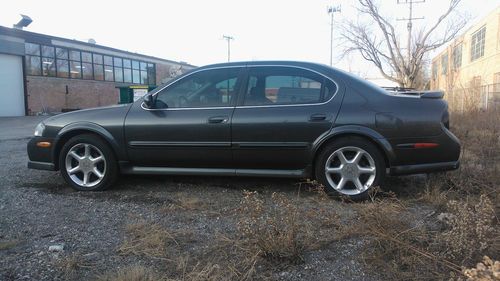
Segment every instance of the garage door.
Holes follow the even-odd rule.
[[[0,117],[7,116],[25,116],[24,94],[23,81],[22,60],[20,56],[0,54]]]

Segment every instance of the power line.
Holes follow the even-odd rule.
[[[399,18],[396,20],[401,21],[408,21],[407,24],[408,33],[407,52],[407,56],[408,62],[410,61],[411,51],[412,32],[413,20],[417,20],[424,19],[424,17],[413,17],[413,4],[425,3],[425,0],[397,0],[397,4],[407,4],[409,7],[409,14],[408,18]]]

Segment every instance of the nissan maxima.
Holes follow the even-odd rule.
[[[53,116],[38,124],[33,137],[28,144],[29,168],[55,171],[59,170],[68,184],[77,190],[88,191],[102,190],[110,187],[120,174],[198,175],[284,177],[309,178],[318,180],[329,194],[343,194],[355,200],[365,198],[372,187],[381,185],[386,176],[433,172],[457,169],[459,165],[460,145],[458,139],[450,132],[448,107],[442,92],[397,92],[385,90],[341,70],[318,64],[302,62],[267,61],[217,64],[195,69],[152,91],[135,103],[82,110]]]

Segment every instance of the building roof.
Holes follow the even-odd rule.
[[[110,51],[118,52],[134,56],[139,56],[144,58],[162,61],[168,63],[178,64],[190,67],[196,67],[196,66],[183,62],[179,62],[156,57],[127,51],[97,44],[90,43],[73,39],[69,39],[55,36],[32,32],[8,27],[0,26],[0,35],[2,35],[20,38],[30,42],[44,44],[48,44],[52,45],[51,41],[54,40],[62,41],[75,44],[87,46],[91,48],[97,48]]]

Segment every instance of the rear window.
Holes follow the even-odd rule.
[[[330,99],[336,90],[335,84],[319,74],[306,70],[290,67],[256,67],[251,69],[246,90],[244,105],[276,105],[299,104],[308,104],[319,103]]]

